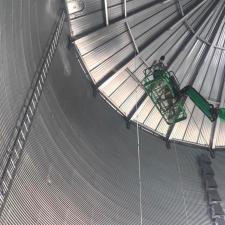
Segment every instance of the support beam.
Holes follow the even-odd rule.
[[[128,68],[126,68],[127,73],[136,81],[136,84],[137,82],[139,86],[144,90],[143,84],[141,82],[135,75],[136,74],[133,74],[131,70]]]
[[[163,33],[168,31],[168,27],[172,26],[173,22],[172,20],[171,24],[168,24],[166,25],[155,34],[148,42],[145,46],[140,49],[139,48],[139,53],[134,56],[129,56],[126,60],[122,65],[119,65],[119,68],[115,68],[115,70],[118,72],[114,73],[115,72],[106,74],[103,78],[96,83],[96,86],[99,87],[102,85],[113,76],[119,74],[127,68],[132,61],[133,60],[139,59],[140,55],[141,57],[143,53],[144,54],[145,51],[144,50],[154,41],[160,37],[158,36],[165,34]]]
[[[137,109],[138,109],[148,96],[146,93],[144,93],[141,98],[140,98],[136,104],[127,116],[126,118],[127,124],[127,128],[129,128],[129,124],[131,119],[135,113]]]
[[[107,0],[104,0],[104,4],[105,14],[105,20],[106,26],[109,26],[109,22],[108,11],[108,4]]]
[[[192,86],[196,77],[197,76],[201,66],[204,61],[205,57],[208,53],[210,49],[210,46],[208,46],[205,51],[201,59],[198,64],[196,71],[189,83],[190,86]],[[169,141],[171,135],[175,125],[170,125],[172,126],[169,126],[166,136],[166,140]],[[196,37],[198,34],[201,27],[204,26],[205,22],[207,22],[206,20],[202,20],[205,21],[201,24],[202,25],[198,27],[198,31],[194,34],[193,38],[197,38]],[[208,16],[208,14],[212,13],[212,9],[211,7],[205,15],[206,19]],[[213,31],[211,36],[210,39],[211,40],[213,40],[215,36],[215,34]],[[214,30],[217,29],[216,27]],[[212,8],[214,6],[213,4]],[[186,99],[185,100],[186,102]]]
[[[128,29],[128,31],[132,40],[136,53],[139,54],[139,49],[136,42],[131,30],[131,29],[127,21],[125,22]]]
[[[218,135],[220,126],[220,119],[217,119],[214,123],[212,127],[210,139],[210,147],[211,149],[215,149],[216,145],[216,139]],[[218,90],[219,102],[219,108],[224,106],[225,96],[225,66],[223,71],[224,77],[223,75],[223,80],[220,84],[219,91]],[[218,27],[218,32],[217,30],[216,36],[218,36],[223,28],[224,26],[224,14],[225,8],[224,5],[221,11],[220,16],[218,19],[216,26]],[[219,37],[212,42],[211,48],[215,48],[216,42],[218,43]],[[222,56],[222,51],[221,54]]]
[[[103,78],[96,83],[97,87],[99,87],[114,75],[119,74],[128,67],[130,62],[134,59],[138,58],[144,53],[144,49],[145,49],[154,41],[159,38],[160,35],[164,35],[165,32],[176,32],[174,31],[169,31],[172,29],[170,29],[177,20],[177,18],[176,17],[175,21],[171,21],[171,22],[167,24],[161,29],[150,39],[148,41],[145,45],[140,47],[139,49],[139,53],[133,57],[129,57],[127,60],[127,62],[123,62],[123,64],[114,69],[118,72],[114,73],[112,73],[110,72],[103,77]],[[199,24],[197,26],[198,31],[196,33],[194,37],[196,38],[196,36],[199,32],[200,29],[203,25],[209,13],[211,13],[214,6],[214,4],[207,12],[205,17],[204,15]],[[126,22],[126,19],[124,19],[124,22]],[[160,4],[162,4],[161,2]]]
[[[217,46],[218,45],[214,46],[214,48],[222,50],[225,50],[225,47]]]
[[[84,73],[89,81],[92,81],[92,77],[91,77],[90,73],[87,68],[88,68],[84,60],[83,61],[83,57],[82,57],[78,48],[75,42],[74,43],[75,50],[77,54],[75,54],[78,61]]]
[[[127,16],[127,0],[124,0],[124,18],[128,17]]]
[[[182,5],[180,1],[181,0],[177,0],[178,2],[178,3],[180,10],[182,16],[184,16],[184,13]]]
[[[211,141],[210,145],[211,149],[214,149],[216,146],[216,141],[219,131],[220,127],[220,123],[221,123],[220,119],[216,119],[218,120],[216,121],[211,134]],[[224,70],[223,82],[221,82],[220,91],[220,103],[219,108],[224,107],[225,97],[225,67]]]
[[[184,16],[171,27],[170,29],[173,29],[177,26],[184,21],[197,10],[209,0],[204,0],[200,3],[188,13]]]
[[[120,22],[122,23],[128,20],[129,19],[133,20],[132,19],[134,15],[138,15],[139,13],[143,13],[148,12],[149,9],[154,6],[162,4],[163,3],[158,1],[160,0],[155,0],[153,1],[147,2],[147,3],[135,9],[131,7],[129,15],[128,14],[126,18],[121,18],[119,21]],[[101,25],[99,25],[95,27],[93,27],[89,29],[78,34],[76,34],[76,27],[74,27],[74,34],[73,32],[73,28],[71,25],[71,35],[75,37],[76,39],[77,40],[83,38],[83,37],[88,35],[96,31],[96,30],[100,30],[105,29],[105,24]],[[114,20],[110,21],[109,20],[110,24],[114,24],[118,22],[118,20],[119,19],[112,19]],[[75,16],[74,18],[70,18],[70,22],[71,22],[77,18]],[[104,11],[103,14],[105,14]],[[123,9],[121,10],[123,11]],[[121,13],[123,14],[123,12]],[[104,5],[104,2],[103,3]],[[108,7],[107,8],[108,10]]]
[[[145,92],[140,99],[139,99],[137,103],[130,112],[127,116],[126,118],[127,124],[127,128],[129,128],[129,124],[132,117],[136,111],[144,101],[147,97],[147,95]],[[132,73],[128,67],[126,70],[133,79],[137,82],[140,87],[142,87],[143,91],[144,89],[144,88],[142,84],[138,78]]]
[[[70,50],[74,48],[74,42],[73,44],[74,40],[71,36],[68,36],[68,42],[67,46],[68,50]]]
[[[147,61],[143,59],[142,56],[139,56],[139,59],[144,63],[147,68],[149,67],[149,64],[146,62]]]
[[[206,38],[202,38],[201,36],[197,35],[197,38],[201,41],[207,44],[208,45],[212,45],[212,43],[211,43],[206,40]],[[176,0],[178,1],[179,8],[181,12],[181,15],[184,16],[183,8],[181,3],[180,0]],[[195,33],[195,31],[192,26],[188,23],[187,19],[186,18],[185,22],[189,29],[194,33]],[[225,47],[216,45],[214,45],[214,49],[215,48],[222,50],[225,50]],[[209,16],[208,21],[210,18]]]
[[[218,28],[218,33],[221,33],[222,28],[223,30],[224,25],[224,21],[225,19],[223,15],[224,15],[224,9],[225,7],[224,2],[220,1],[220,4],[216,5],[218,6],[214,8],[217,9],[211,12],[213,13],[210,13],[218,16],[215,18],[218,18],[217,25],[219,20],[220,21],[219,24],[220,24],[220,28]],[[223,50],[225,49],[224,47],[219,46],[215,44],[215,41],[211,42],[210,42],[205,38],[203,38],[199,35],[197,35],[197,38],[204,43],[211,46],[212,45],[213,45],[215,49],[216,48]],[[210,19],[210,17],[208,17],[208,22]],[[194,34],[195,32],[193,28]],[[219,11],[221,12],[218,13],[218,11]],[[217,11],[217,12],[213,12],[216,11]]]

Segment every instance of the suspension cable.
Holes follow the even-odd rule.
[[[139,202],[140,212],[140,225],[144,224],[143,223],[143,218],[142,201],[142,182],[141,169],[141,165],[140,148],[140,137],[139,128],[138,115],[137,113],[136,122],[137,139],[137,144],[138,160],[138,171],[139,187],[139,196],[140,204]],[[138,110],[137,101],[138,100],[137,97],[138,93],[137,92],[137,88],[136,91],[136,111]]]
[[[140,113],[137,113],[136,120],[136,129],[137,141],[137,145],[138,163],[138,173],[139,191],[139,201],[140,219],[140,225],[143,225],[143,215],[142,198],[142,184],[141,167],[141,163],[140,146],[140,136],[139,127],[138,114]],[[137,66],[137,49],[135,49],[134,66],[136,72]],[[138,109],[138,87],[140,86],[137,86],[135,93],[136,91],[136,113]],[[134,27],[135,25],[135,15],[133,16],[134,20]]]

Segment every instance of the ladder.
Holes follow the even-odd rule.
[[[0,215],[1,215],[9,193],[11,187],[23,152],[32,124],[38,105],[47,77],[49,69],[59,42],[59,39],[62,32],[66,16],[64,9],[60,15],[55,28],[51,34],[46,48],[44,52],[38,69],[34,76],[27,94],[23,105],[20,112],[15,126],[12,133],[11,138],[8,144],[4,155],[0,164]]]

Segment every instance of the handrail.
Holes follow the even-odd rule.
[[[19,115],[10,140],[7,146],[5,154],[1,162],[0,175],[0,215],[1,215],[16,173],[22,154],[24,148],[31,128],[32,122],[34,118],[38,105],[41,96],[51,63],[59,41],[60,35],[61,35],[66,16],[65,11],[63,10],[56,24],[56,27],[50,36],[49,41],[41,59],[40,65],[36,72],[32,81]]]

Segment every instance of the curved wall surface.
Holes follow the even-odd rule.
[[[83,225],[133,225],[140,224],[140,206],[138,170],[137,137],[135,126],[127,130],[123,119],[107,104],[98,96],[94,99],[91,87],[78,63],[74,49],[68,51],[67,46],[68,24],[66,24],[55,56],[38,110],[36,114],[28,140],[8,198],[0,219],[0,223],[4,225],[14,224],[29,225],[33,224],[60,225],[78,224]],[[142,182],[142,196],[143,224],[163,225],[167,224],[176,225],[209,225],[210,221],[196,158],[202,150],[172,144],[171,150],[166,149],[164,143],[155,137],[140,130],[140,155]],[[33,76],[56,18],[61,1],[17,1],[17,5],[12,1],[0,1],[2,63],[1,78],[6,83],[1,82],[2,97],[1,102],[1,121],[3,129],[0,134],[6,138],[1,140],[1,146],[3,150],[15,122],[30,82],[30,78]],[[225,195],[225,177],[224,154],[218,153],[213,165],[215,170],[220,194],[224,205]]]
[[[21,108],[30,84],[30,79],[33,77],[43,53],[54,23],[56,19],[59,6],[59,1],[44,0],[38,1],[16,1],[12,0],[6,1],[2,0],[0,3],[0,49],[1,54],[0,57],[1,62],[0,77],[1,80],[0,85],[1,90],[0,109],[1,126],[0,129],[0,158],[1,158],[11,135],[12,129],[15,125],[17,117]]]

